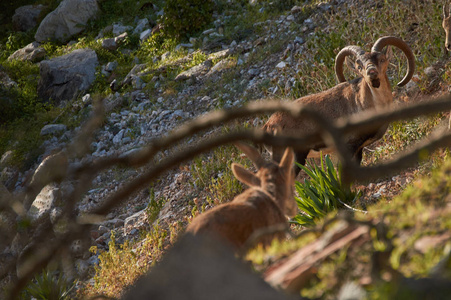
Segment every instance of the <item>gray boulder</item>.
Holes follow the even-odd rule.
[[[37,62],[45,58],[46,52],[44,48],[39,46],[41,45],[37,42],[32,42],[23,48],[16,51],[11,55],[8,58],[8,60],[19,60],[24,61]]]
[[[50,213],[51,209],[55,207],[55,206],[61,199],[60,189],[56,186],[52,184],[44,187],[37,196],[33,202],[27,214],[32,220],[36,220],[42,218],[43,214]]]
[[[49,125],[45,125],[41,130],[41,136],[49,135],[53,135],[65,132],[67,129],[66,125],[62,124],[47,124]]]
[[[45,17],[39,26],[35,35],[36,42],[42,42],[49,40],[57,40],[61,42],[66,42],[74,35],[83,31],[88,21],[96,16],[99,8],[96,0],[63,0],[57,8]]]
[[[10,78],[8,74],[4,71],[2,67],[0,65],[0,87],[7,88],[17,87],[17,83]]]
[[[15,10],[15,14],[12,17],[12,23],[14,30],[19,31],[27,31],[33,28],[37,25],[38,19],[45,6],[40,4],[38,5],[28,5],[20,7]]]
[[[38,94],[41,99],[48,101],[52,101],[57,104],[61,101],[73,99],[79,95],[85,93],[95,79],[96,66],[98,65],[98,59],[94,50],[88,49],[77,49],[69,54],[49,60],[45,60],[40,63],[40,73],[41,77],[38,83]]]
[[[190,79],[194,79],[194,80],[208,72],[212,66],[212,60],[208,59],[202,63],[191,68],[181,73],[176,76],[175,81],[181,81]]]

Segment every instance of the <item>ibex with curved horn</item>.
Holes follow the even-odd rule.
[[[376,41],[370,52],[366,52],[357,46],[348,46],[342,49],[336,56],[335,73],[340,83],[334,87],[322,92],[297,99],[294,102],[311,107],[330,120],[358,113],[365,110],[381,108],[391,104],[393,100],[391,86],[386,72],[392,55],[391,47],[383,51],[386,46],[394,46],[402,50],[408,60],[407,73],[398,85],[399,87],[408,83],[414,74],[415,62],[414,56],[409,46],[402,40],[396,37],[386,36]],[[282,133],[297,136],[301,136],[315,131],[317,125],[309,120],[293,118],[289,113],[277,112],[272,115],[263,127],[265,131],[278,134]],[[388,124],[371,133],[357,134],[348,137],[346,143],[354,158],[361,163],[363,147],[381,138],[388,128]],[[318,150],[327,146],[322,143],[314,145],[309,145],[309,149],[299,150],[295,152],[297,163],[304,164],[310,150]],[[347,82],[343,73],[343,66],[345,58],[349,67],[357,73],[360,77]],[[282,148],[272,147],[272,157],[275,161],[279,161],[282,155]],[[355,63],[350,60],[349,56],[355,57]]]
[[[450,33],[451,29],[451,20],[450,13],[449,2],[446,2],[443,7],[443,17],[442,26],[444,30],[446,35],[445,42],[445,48],[447,51],[451,51],[451,37]]]
[[[287,217],[293,217],[297,212],[297,205],[293,195],[294,181],[294,154],[291,148],[286,149],[280,163],[264,160],[256,148],[242,143],[234,143],[238,148],[243,151],[254,164],[258,171],[254,174],[238,164],[232,163],[232,171],[237,179],[249,186],[247,190],[237,196],[230,202],[218,206],[196,217],[188,226],[186,232],[193,234],[203,234],[212,236],[228,243],[237,250],[241,249],[253,234],[260,230],[280,225],[287,226]],[[283,237],[283,233],[264,235],[259,241],[265,245],[269,244],[274,237]]]

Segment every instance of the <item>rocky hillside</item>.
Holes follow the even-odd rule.
[[[6,242],[0,246],[0,278],[3,287],[13,286],[13,295],[33,296],[32,289],[42,289],[42,266],[72,286],[71,297],[82,298],[101,294],[116,297],[164,256],[194,216],[231,199],[244,189],[230,171],[230,162],[239,162],[249,168],[251,164],[234,146],[224,145],[172,166],[170,162],[204,141],[237,129],[260,127],[267,115],[254,115],[214,125],[169,144],[168,137],[190,121],[221,109],[239,108],[248,103],[270,99],[287,101],[332,87],[337,83],[333,69],[336,53],[345,46],[356,44],[368,51],[379,37],[389,35],[401,37],[413,50],[417,66],[413,79],[404,88],[394,86],[405,75],[406,63],[402,53],[396,51],[388,72],[396,104],[417,103],[447,93],[451,74],[444,48],[444,33],[441,28],[442,6],[434,1],[318,1],[191,1],[196,9],[186,5],[185,1],[77,0],[52,1],[38,0],[3,4],[0,53],[0,165],[1,235]],[[448,149],[433,153],[423,162],[399,173],[353,186],[363,194],[353,206],[371,212],[354,218],[336,217],[333,221],[342,225],[332,228],[338,237],[360,229],[358,239],[344,241],[341,248],[323,236],[326,227],[273,247],[269,251],[253,250],[247,258],[270,284],[310,298],[333,299],[345,282],[356,284],[361,298],[391,295],[390,275],[400,280],[429,276],[432,268],[449,253],[449,166],[437,171],[428,184],[420,179],[448,162]],[[365,149],[363,165],[374,165],[386,160],[431,133],[449,114],[440,114],[392,123],[383,139]],[[329,243],[335,250],[315,260],[315,272],[310,267],[306,282],[288,286],[275,280],[276,265],[299,249],[315,243]],[[379,279],[370,269],[371,254],[386,251],[391,258],[381,260],[386,272]],[[396,238],[374,240],[375,231],[390,231]],[[391,214],[405,214],[410,217],[398,218],[405,226],[389,227],[398,220]],[[424,228],[410,222],[420,216]],[[287,264],[304,267],[306,262],[293,261]],[[71,223],[79,226],[69,238]],[[302,232],[303,227],[292,225],[293,232]],[[164,165],[172,167],[159,173],[159,167]],[[346,255],[356,255],[356,261],[346,259]],[[412,283],[400,285],[410,291]],[[436,200],[426,204],[428,196]],[[405,201],[417,204],[409,208]],[[345,246],[350,252],[338,252]],[[346,70],[346,78],[354,76]]]

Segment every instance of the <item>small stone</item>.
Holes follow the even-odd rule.
[[[286,63],[282,61],[283,62],[278,63],[276,66],[277,69],[282,69],[286,67],[288,65]]]
[[[128,36],[128,34],[129,33],[125,32],[121,34],[114,38],[114,39],[116,43],[120,43],[124,41]]]
[[[294,42],[296,44],[303,44],[305,42],[303,38],[299,37],[295,37]]]
[[[204,35],[209,35],[214,32],[215,32],[215,29],[208,29],[203,32],[201,33]]]
[[[133,27],[131,26],[125,26],[121,24],[114,24],[112,30],[113,35],[116,37],[120,35],[129,30],[133,29]]]
[[[118,66],[118,62],[116,61],[112,62],[108,62],[105,67],[105,70],[109,72],[110,72],[114,71],[117,67]]]
[[[87,94],[82,97],[82,101],[85,105],[86,104],[92,103],[92,98],[90,94]]]
[[[125,132],[125,129],[123,129],[119,131],[113,138],[113,143],[115,144],[117,144],[121,143],[123,137]]]
[[[109,38],[102,41],[102,48],[112,51],[117,50],[118,46],[114,38]]]
[[[66,125],[62,124],[48,124],[50,125],[45,125],[41,130],[41,136],[53,134],[57,134],[67,130],[67,129]]]
[[[248,70],[248,74],[252,76],[256,76],[261,72],[257,69],[252,68]]]
[[[149,22],[147,18],[142,19],[138,20],[137,25],[134,30],[133,33],[134,35],[138,35],[139,34],[145,30],[145,28],[149,27]]]
[[[102,235],[110,231],[106,226],[102,225],[100,225],[98,229],[99,234]]]
[[[164,53],[163,53],[161,57],[161,60],[166,60],[168,57],[169,59],[169,57],[171,53],[169,51]]]
[[[150,29],[148,29],[140,33],[140,39],[142,42],[146,40],[152,35],[152,30]]]
[[[0,160],[0,169],[4,168],[7,165],[12,161],[13,156],[13,152],[11,151],[6,151],[2,156]]]
[[[381,193],[377,192],[378,193],[374,193],[371,197],[375,199],[380,199],[382,197]]]

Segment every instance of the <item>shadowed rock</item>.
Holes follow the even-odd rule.
[[[66,100],[70,100],[85,92],[91,85],[95,78],[95,73],[98,60],[96,53],[90,49],[78,49],[66,55],[49,60],[45,60],[40,63],[40,73],[41,77],[38,83],[38,96],[44,100],[54,102],[57,104],[61,101]]]
[[[136,284],[122,299],[127,300],[141,299],[164,300],[213,300],[247,300],[252,299],[267,300],[290,299],[275,290],[234,257],[233,251],[221,243],[204,237],[187,234],[180,239],[166,255],[159,265],[153,268],[150,273],[140,279]]]
[[[57,40],[61,42],[66,42],[74,35],[83,31],[89,20],[95,17],[99,9],[96,0],[63,0],[55,10],[50,13],[44,18],[39,26],[35,35],[36,42],[44,42],[48,40]]]

